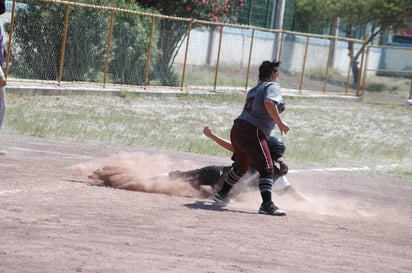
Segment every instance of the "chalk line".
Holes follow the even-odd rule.
[[[33,152],[49,154],[62,155],[62,156],[75,157],[91,158],[95,159],[97,157],[84,155],[79,154],[69,153],[64,153],[55,151],[45,150],[40,150],[25,148],[13,147],[9,147],[9,149],[13,149],[17,150]]]

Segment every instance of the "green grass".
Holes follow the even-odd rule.
[[[210,67],[188,66],[186,70],[185,77],[185,86],[213,86],[214,84],[216,73],[216,67]],[[217,86],[221,87],[225,86],[234,87],[244,87],[246,82],[246,68],[232,67],[226,67],[224,66],[219,68],[219,71],[217,79]],[[176,69],[179,80],[181,76],[182,67]]]
[[[97,96],[92,95],[78,96],[23,96],[7,94],[8,106],[4,128],[13,132],[50,138],[68,138],[78,140],[95,140],[107,143],[116,143],[145,148],[153,147],[173,151],[181,151],[231,157],[230,153],[202,135],[203,125],[210,125],[222,137],[228,138],[233,119],[240,113],[245,94],[182,95],[178,97],[146,96],[134,96],[129,94],[123,97]],[[335,167],[369,167],[379,169],[394,166],[391,170],[398,174],[411,175],[412,164],[411,131],[412,114],[400,106],[389,104],[370,104],[356,101],[294,97],[287,97],[287,110],[282,115],[291,127],[291,132],[281,138],[287,143],[286,161],[312,166]],[[272,134],[280,135],[276,127]]]

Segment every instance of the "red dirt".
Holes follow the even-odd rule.
[[[169,194],[138,192],[93,186],[93,180],[86,178],[93,170],[106,164],[126,160],[121,164],[128,170],[138,170],[143,158],[149,163],[142,167],[146,173],[166,172],[172,169],[182,170],[212,164],[230,164],[230,159],[184,153],[174,153],[89,142],[80,142],[48,139],[1,133],[1,147],[9,151],[9,155],[0,157],[0,215],[1,219],[0,272],[42,272],[261,272],[412,272],[412,184],[405,178],[377,174],[370,171],[327,171],[303,170],[292,164],[290,168],[297,171],[288,174],[289,181],[310,199],[311,203],[299,204],[287,197],[275,197],[275,203],[288,212],[287,217],[273,217],[256,214],[261,200],[257,191],[244,194],[238,201],[223,209],[217,209],[207,200],[197,197],[181,197],[177,191]]]

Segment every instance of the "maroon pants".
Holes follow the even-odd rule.
[[[261,176],[267,174],[273,175],[274,168],[268,145],[266,136],[255,126],[241,119],[236,119],[230,133],[231,142],[234,148],[234,166],[236,170],[243,174],[247,171],[252,164],[260,174]]]

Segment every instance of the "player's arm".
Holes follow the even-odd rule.
[[[6,86],[6,79],[3,71],[1,67],[0,68],[0,87],[2,87]]]
[[[275,122],[278,127],[282,135],[284,133],[286,134],[289,130],[289,126],[281,119],[276,103],[273,101],[268,99],[264,101],[264,105],[267,111],[272,118]]]
[[[206,126],[205,126],[203,130],[203,132],[206,136],[214,141],[222,147],[232,152],[234,152],[234,149],[230,141],[227,140],[215,134],[210,127]]]

